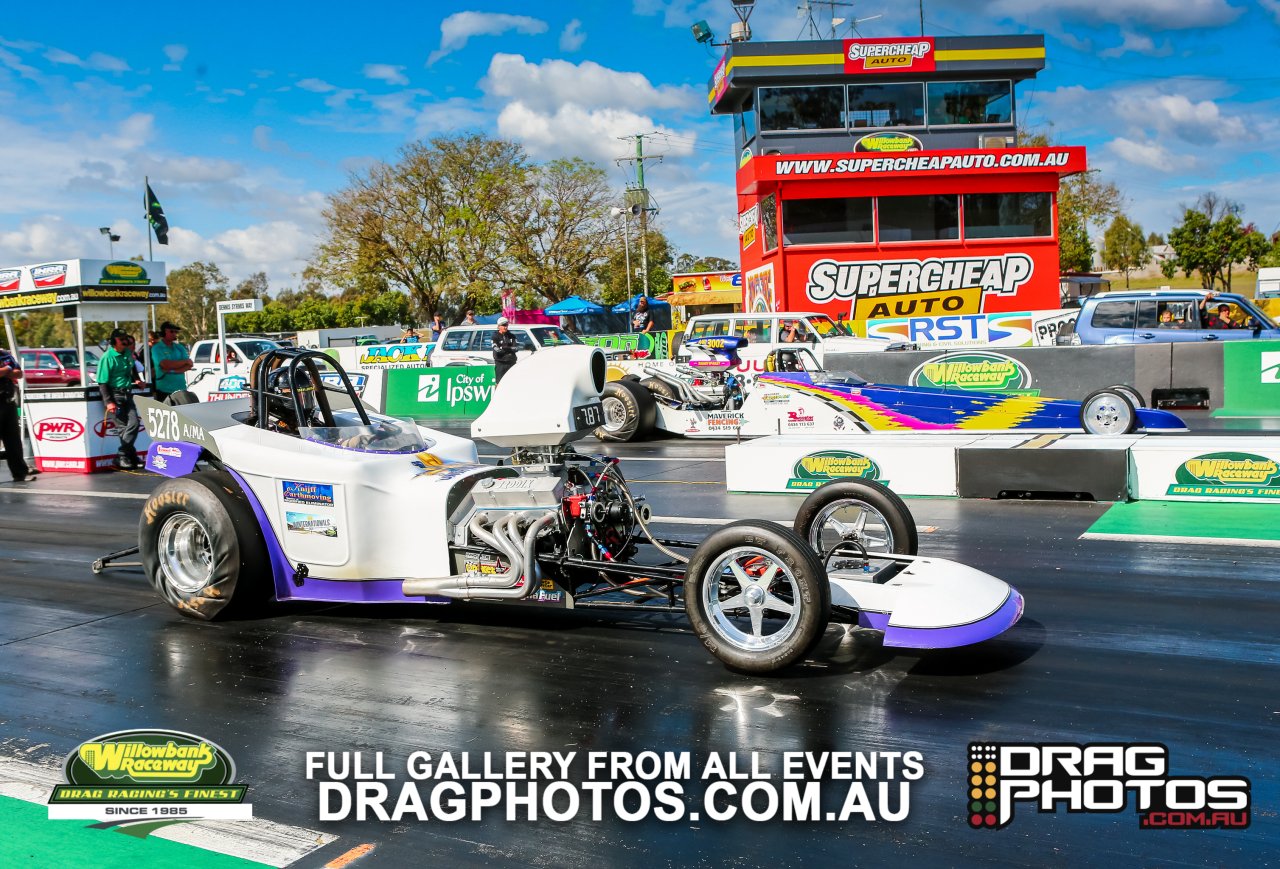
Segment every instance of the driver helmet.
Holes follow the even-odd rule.
[[[271,372],[267,378],[267,397],[269,413],[289,425],[295,427],[310,425],[318,405],[316,396],[315,387],[309,374],[303,367],[297,367],[291,372],[289,368],[283,366]],[[302,410],[303,417],[301,421],[295,419],[295,393],[297,397],[297,404]]]
[[[783,372],[800,372],[802,369],[798,356],[794,351],[779,350],[777,356],[777,370]]]

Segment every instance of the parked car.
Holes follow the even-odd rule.
[[[906,342],[864,338],[851,335],[845,326],[837,323],[825,314],[807,312],[746,313],[710,313],[689,319],[684,336],[685,340],[708,337],[730,336],[745,338],[748,343],[739,352],[743,360],[762,359],[775,349],[786,349],[789,345],[802,344],[808,347],[820,363],[825,363],[826,353],[880,352],[890,350],[918,349]]]
[[[492,350],[492,340],[498,329],[495,325],[450,326],[441,335],[430,354],[431,367],[440,367],[460,365],[487,365],[493,363]],[[551,347],[584,344],[580,339],[553,325],[539,324],[512,324],[508,327],[519,343],[517,355],[521,360],[539,349]]]
[[[249,362],[267,350],[279,348],[283,345],[274,340],[255,337],[227,337],[226,342],[228,349],[228,364],[233,365]],[[216,338],[197,341],[190,349],[190,355],[195,369],[216,365],[221,366],[222,361]]]
[[[1054,341],[1059,345],[1135,344],[1280,338],[1280,328],[1248,299],[1237,294],[1219,293],[1206,300],[1207,292],[1196,290],[1152,290],[1099,293],[1084,300],[1075,323],[1061,325]],[[1208,317],[1224,304],[1233,328],[1210,328]]]
[[[26,384],[32,387],[54,387],[79,385],[81,381],[79,357],[75,348],[20,348],[20,360]],[[99,353],[86,347],[86,368],[89,382],[96,382],[95,376],[99,358]]]

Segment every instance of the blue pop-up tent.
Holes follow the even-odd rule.
[[[545,308],[543,313],[550,316],[575,316],[597,314],[602,314],[607,311],[603,306],[575,295],[555,303]]]

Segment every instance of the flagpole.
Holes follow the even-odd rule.
[[[152,231],[150,215],[149,176],[144,176],[144,199],[147,200],[146,225],[146,229],[148,240],[148,262],[153,261],[152,242]]]

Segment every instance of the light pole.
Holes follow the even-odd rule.
[[[117,234],[113,234],[110,227],[100,227],[99,230],[100,234],[107,236],[109,241],[110,258],[114,260],[114,243],[121,240],[121,236]]]
[[[618,207],[614,207],[610,209],[613,216],[623,216],[624,220],[624,252],[626,277],[627,299],[629,303],[632,297],[631,286],[631,271],[629,255],[629,220],[632,210]],[[628,331],[631,331],[631,318],[628,316]]]

